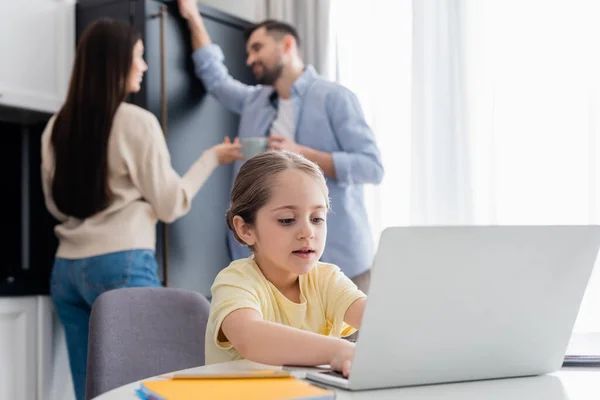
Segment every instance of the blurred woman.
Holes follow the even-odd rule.
[[[67,97],[60,111],[50,119],[42,137],[42,175],[43,189],[48,210],[59,222],[55,229],[59,242],[51,278],[51,293],[59,318],[64,325],[76,399],[84,400],[85,390],[89,318],[93,302],[100,294],[116,288],[140,286],[160,286],[155,255],[156,225],[158,221],[171,222],[189,211],[194,196],[216,167],[242,158],[237,140],[231,143],[228,139],[203,152],[183,177],[171,167],[169,152],[158,120],[151,112],[124,101],[129,94],[138,92],[147,66],[143,58],[144,47],[139,34],[127,23],[103,18],[89,25],[79,41]]]

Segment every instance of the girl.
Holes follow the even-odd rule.
[[[127,23],[101,19],[88,27],[79,41],[67,98],[59,113],[51,118],[42,136],[42,180],[47,209],[60,222],[55,229],[59,242],[51,278],[51,293],[59,318],[64,326],[76,399],[83,400],[85,392],[89,318],[93,302],[102,293],[115,288],[138,286],[160,286],[155,257],[155,236],[157,220],[171,222],[189,211],[192,198],[219,163],[229,163],[241,157],[238,143],[224,142],[206,151],[182,178],[171,167],[169,153],[158,121],[150,112],[124,101],[128,94],[138,92],[147,66],[143,59],[143,44],[139,36]]]
[[[212,301],[206,335],[206,363],[210,364],[243,358],[270,365],[301,365],[310,366],[326,364],[348,376],[351,366],[355,344],[340,338],[349,335],[360,328],[366,297],[335,265],[318,262],[324,248],[327,231],[326,218],[329,207],[328,191],[323,174],[317,165],[299,155],[290,152],[268,151],[248,160],[241,168],[234,184],[227,220],[238,241],[250,247],[253,257],[234,261],[219,273],[212,287]]]

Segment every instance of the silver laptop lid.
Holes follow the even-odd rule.
[[[472,226],[468,227],[398,227],[386,229],[382,234],[374,265],[370,290],[349,382],[350,388],[363,389],[515,376],[534,375],[554,371],[561,366],[580,304],[600,246],[600,226]]]

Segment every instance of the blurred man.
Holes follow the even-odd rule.
[[[336,83],[322,79],[311,65],[305,65],[299,54],[300,39],[295,28],[283,22],[268,20],[252,26],[246,33],[247,63],[259,84],[255,86],[246,85],[232,78],[223,63],[224,57],[220,47],[212,43],[199,12],[196,0],[178,0],[181,15],[187,20],[191,32],[195,70],[209,92],[230,110],[241,115],[239,137],[242,142],[249,137],[267,137],[269,147],[299,153],[319,165],[328,179],[332,209],[328,217],[328,230],[327,243],[321,261],[335,264],[363,290],[367,293],[370,280],[370,269],[373,259],[373,245],[363,195],[363,184],[380,184],[384,174],[379,150],[356,96],[348,89]],[[228,240],[232,258],[236,259],[249,256],[249,250],[241,245],[230,235]],[[235,175],[239,171],[242,161],[234,163]]]

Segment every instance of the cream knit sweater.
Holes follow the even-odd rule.
[[[171,166],[169,151],[159,123],[153,113],[128,103],[122,103],[116,112],[108,145],[108,184],[113,194],[108,207],[102,211],[83,220],[67,216],[57,209],[51,195],[54,170],[54,154],[51,143],[52,128],[55,116],[50,119],[42,136],[41,150],[42,162],[42,181],[46,204],[49,212],[61,222],[55,229],[59,244],[56,256],[64,258],[83,258],[118,251],[136,249],[155,249],[157,221],[171,222],[189,211],[192,199],[218,164],[216,153],[207,149],[182,178]]]

